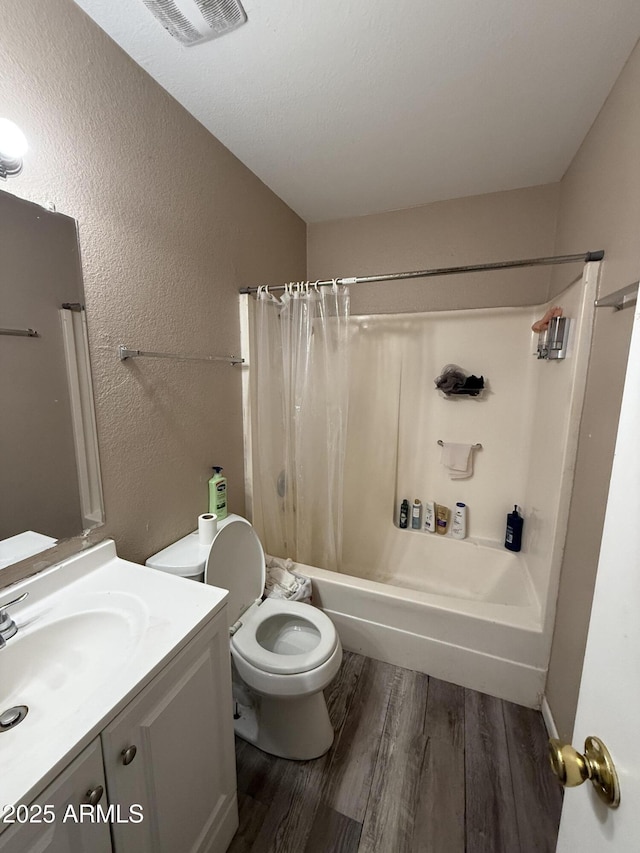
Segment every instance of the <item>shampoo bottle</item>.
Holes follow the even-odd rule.
[[[425,503],[424,516],[424,529],[429,532],[435,532],[436,528],[436,515],[434,501],[428,501]]]
[[[412,514],[411,527],[418,530],[421,528],[422,514],[422,505],[420,500],[416,498],[413,503],[412,508]]]
[[[467,505],[461,502],[456,502],[451,531],[451,536],[456,539],[464,539],[467,535]]]
[[[404,499],[401,504],[400,508],[399,521],[399,527],[402,529],[407,529],[408,525],[409,505],[408,500]]]
[[[217,466],[213,466],[214,475],[209,481],[209,512],[215,514],[218,520],[226,518],[227,514],[227,479],[221,475],[222,467]]]
[[[507,520],[505,540],[505,548],[515,552],[519,552],[521,547],[523,524],[523,518],[518,512],[518,508],[515,504],[513,512],[507,515]]]
[[[436,514],[437,521],[436,522],[436,533],[445,536],[448,530],[450,514],[449,508],[443,505],[437,505]]]

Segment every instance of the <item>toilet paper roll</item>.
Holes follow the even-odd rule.
[[[210,513],[199,515],[198,520],[198,528],[199,544],[205,546],[211,545],[212,542],[217,532],[217,515]]]

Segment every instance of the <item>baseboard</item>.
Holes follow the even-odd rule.
[[[558,738],[558,732],[546,695],[542,696],[541,711],[547,732],[550,738]]]

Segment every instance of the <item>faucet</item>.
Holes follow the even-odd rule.
[[[15,622],[7,612],[7,608],[23,600],[28,596],[28,592],[24,592],[23,594],[10,601],[0,604],[0,650],[6,645],[6,641],[12,637],[17,633],[18,628]]]

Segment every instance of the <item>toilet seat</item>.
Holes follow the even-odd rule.
[[[299,602],[267,598],[262,604],[247,611],[241,621],[242,625],[233,636],[231,641],[232,649],[255,667],[269,673],[285,675],[307,672],[320,666],[328,660],[335,651],[338,641],[337,633],[331,620],[321,611],[308,604]],[[289,647],[289,651],[271,651],[267,645],[271,645],[278,649]],[[296,645],[300,648],[300,653],[295,652]]]
[[[308,672],[320,666],[330,658],[338,644],[337,632],[331,620],[321,611],[308,604],[280,599],[268,598],[261,602],[266,574],[264,551],[254,529],[246,520],[238,518],[229,522],[217,532],[210,548],[205,569],[205,582],[229,590],[229,624],[235,627],[231,640],[232,651],[243,658],[254,667],[267,673],[285,675]]]

